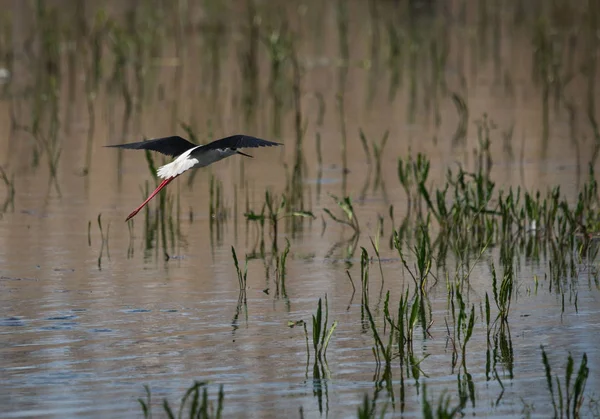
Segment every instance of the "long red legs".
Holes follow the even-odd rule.
[[[166,186],[174,179],[178,176],[174,176],[166,179],[162,181],[160,185],[154,191],[141,205],[128,215],[128,216],[125,221],[127,221],[136,215],[146,204]]]

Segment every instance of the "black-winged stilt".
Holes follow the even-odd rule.
[[[240,154],[247,157],[253,157],[238,150],[242,148],[252,148],[282,145],[281,144],[245,135],[235,135],[217,140],[205,145],[196,145],[179,136],[160,138],[139,142],[106,146],[130,149],[139,149],[156,151],[169,156],[176,157],[172,162],[160,167],[157,172],[158,176],[164,180],[148,198],[126,218],[126,222],[136,215],[154,196],[174,179],[189,169],[204,167],[235,154]]]

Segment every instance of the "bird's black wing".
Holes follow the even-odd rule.
[[[190,142],[179,136],[170,136],[172,137],[158,138],[140,142],[121,144],[106,146],[109,147],[115,147],[129,149],[140,149],[156,151],[163,154],[174,157],[178,156],[190,149],[197,146],[197,145]]]
[[[265,147],[281,145],[280,143],[269,141],[246,135],[235,135],[214,141],[201,147],[202,150],[227,149],[226,148],[231,149]]]

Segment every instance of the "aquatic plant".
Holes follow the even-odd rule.
[[[0,178],[4,183],[7,189],[6,196],[4,203],[0,207],[0,215],[8,210],[9,206],[14,212],[14,199],[15,195],[14,176],[14,172],[10,178],[9,177],[4,169],[0,166]]]
[[[354,210],[352,203],[351,198],[347,196],[341,199],[334,195],[330,193],[330,197],[335,201],[339,208],[344,212],[345,218],[341,218],[334,215],[330,209],[324,208],[324,212],[328,214],[333,220],[337,222],[348,226],[352,228],[355,235],[360,234],[360,228],[359,223]]]
[[[464,400],[460,398],[459,404],[453,406],[451,405],[452,399],[450,395],[444,392],[440,395],[437,404],[429,399],[427,396],[427,386],[425,383],[422,388],[421,407],[422,405],[422,417],[426,419],[450,419],[460,415],[465,406]]]
[[[508,320],[508,316],[510,309],[514,280],[514,273],[512,264],[505,266],[505,268],[499,290],[498,286],[497,276],[495,268],[492,263],[492,285],[493,295],[496,306],[498,309],[498,314],[496,320],[502,323],[506,323]]]
[[[231,249],[232,251],[232,256],[237,274],[240,290],[241,291],[246,290],[247,286],[247,274],[248,262],[248,258],[246,257],[245,263],[243,272],[240,268],[238,260],[235,249],[232,245]]]
[[[110,221],[107,226],[106,235],[104,232],[101,217],[102,213],[98,213],[97,222],[101,238],[101,247],[97,261],[97,265],[99,270],[103,269],[102,268],[102,260],[105,248],[108,257],[110,260],[109,243]],[[90,227],[88,224],[88,231]],[[88,232],[88,238],[89,236],[89,230]],[[89,243],[89,237],[88,240]]]
[[[165,414],[170,419],[189,417],[191,419],[221,419],[224,402],[224,394],[223,385],[219,385],[219,391],[216,406],[209,399],[208,394],[207,383],[196,381],[186,392],[181,401],[177,414],[173,410],[167,399],[164,400],[162,406]],[[145,384],[146,399],[139,398],[138,401],[140,405],[145,419],[152,419],[152,397],[150,387]]]
[[[290,249],[290,242],[286,237],[286,247],[281,253],[277,255],[276,264],[276,296],[281,295],[285,298],[287,298],[286,288],[285,287],[286,269],[286,265],[287,259]]]
[[[323,316],[322,300],[320,297],[319,299],[316,313],[312,317],[312,339],[315,356],[315,362],[323,360],[326,360],[326,353],[331,337],[337,326],[337,321],[334,321],[329,327],[328,325],[329,309],[327,296],[326,294],[325,299],[324,319]]]
[[[542,360],[545,370],[547,386],[551,396],[553,409],[555,418],[577,418],[581,417],[581,410],[583,403],[585,389],[589,373],[587,354],[583,354],[579,368],[575,377],[573,377],[574,369],[574,361],[572,356],[569,352],[565,373],[564,389],[562,388],[560,378],[555,375],[556,390],[554,387],[551,366],[543,345],[541,345],[542,356]]]
[[[265,190],[265,200],[260,213],[257,213],[252,210],[248,210],[244,215],[248,221],[258,222],[261,228],[261,234],[262,236],[265,221],[269,221],[272,228],[272,245],[273,249],[277,249],[277,240],[279,232],[279,221],[286,218],[307,218],[314,219],[316,218],[311,211],[297,210],[286,210],[287,202],[286,196],[283,194],[277,204],[277,196],[273,194],[270,190]]]

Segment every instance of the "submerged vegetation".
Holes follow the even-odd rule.
[[[554,331],[539,330],[536,304],[566,329],[566,320],[599,295],[600,196],[596,179],[600,140],[598,116],[600,6],[593,0],[581,2],[403,1],[272,3],[249,0],[238,8],[218,1],[163,3],[141,1],[119,13],[102,4],[73,0],[73,9],[58,10],[42,0],[0,14],[0,100],[7,112],[6,156],[0,167],[0,222],[35,214],[29,195],[42,195],[50,226],[70,201],[101,206],[95,223],[87,215],[87,242],[96,273],[105,275],[117,259],[149,261],[164,263],[165,276],[173,265],[209,269],[213,276],[165,282],[201,286],[198,300],[209,300],[219,293],[238,296],[216,300],[227,309],[227,360],[211,356],[211,362],[235,360],[235,374],[214,376],[220,384],[216,398],[206,382],[196,382],[184,395],[177,414],[166,399],[160,407],[167,417],[218,418],[246,409],[240,396],[258,383],[244,371],[268,357],[280,376],[294,384],[301,373],[321,415],[346,408],[333,393],[351,388],[358,418],[385,417],[389,412],[447,419],[491,410],[499,415],[513,414],[520,395],[524,414],[575,418],[598,412],[598,396],[591,387],[598,351],[587,345],[568,348],[554,342],[531,354],[532,338],[552,339]],[[191,174],[146,206],[142,216],[121,229],[114,229],[123,209],[158,186],[156,171],[168,158],[146,152],[145,165],[117,151],[114,158],[100,155],[99,146],[158,135],[165,130],[201,144],[239,130],[286,144],[253,159],[232,159]],[[268,333],[240,350],[241,318],[252,335]],[[152,394],[146,386],[146,398],[138,400],[145,417],[152,417]],[[108,167],[117,193],[97,189]],[[297,393],[269,393],[265,396],[295,404]],[[569,353],[564,373],[550,361]],[[541,388],[548,399],[521,391],[529,386]],[[207,320],[218,338],[217,308]],[[24,22],[30,25],[31,37],[18,30]],[[196,374],[208,361],[197,359]],[[194,252],[202,256],[175,263]],[[43,193],[34,188],[43,176]],[[529,56],[531,63],[511,66]],[[167,297],[177,302],[180,289]],[[518,341],[510,332],[519,325]]]

